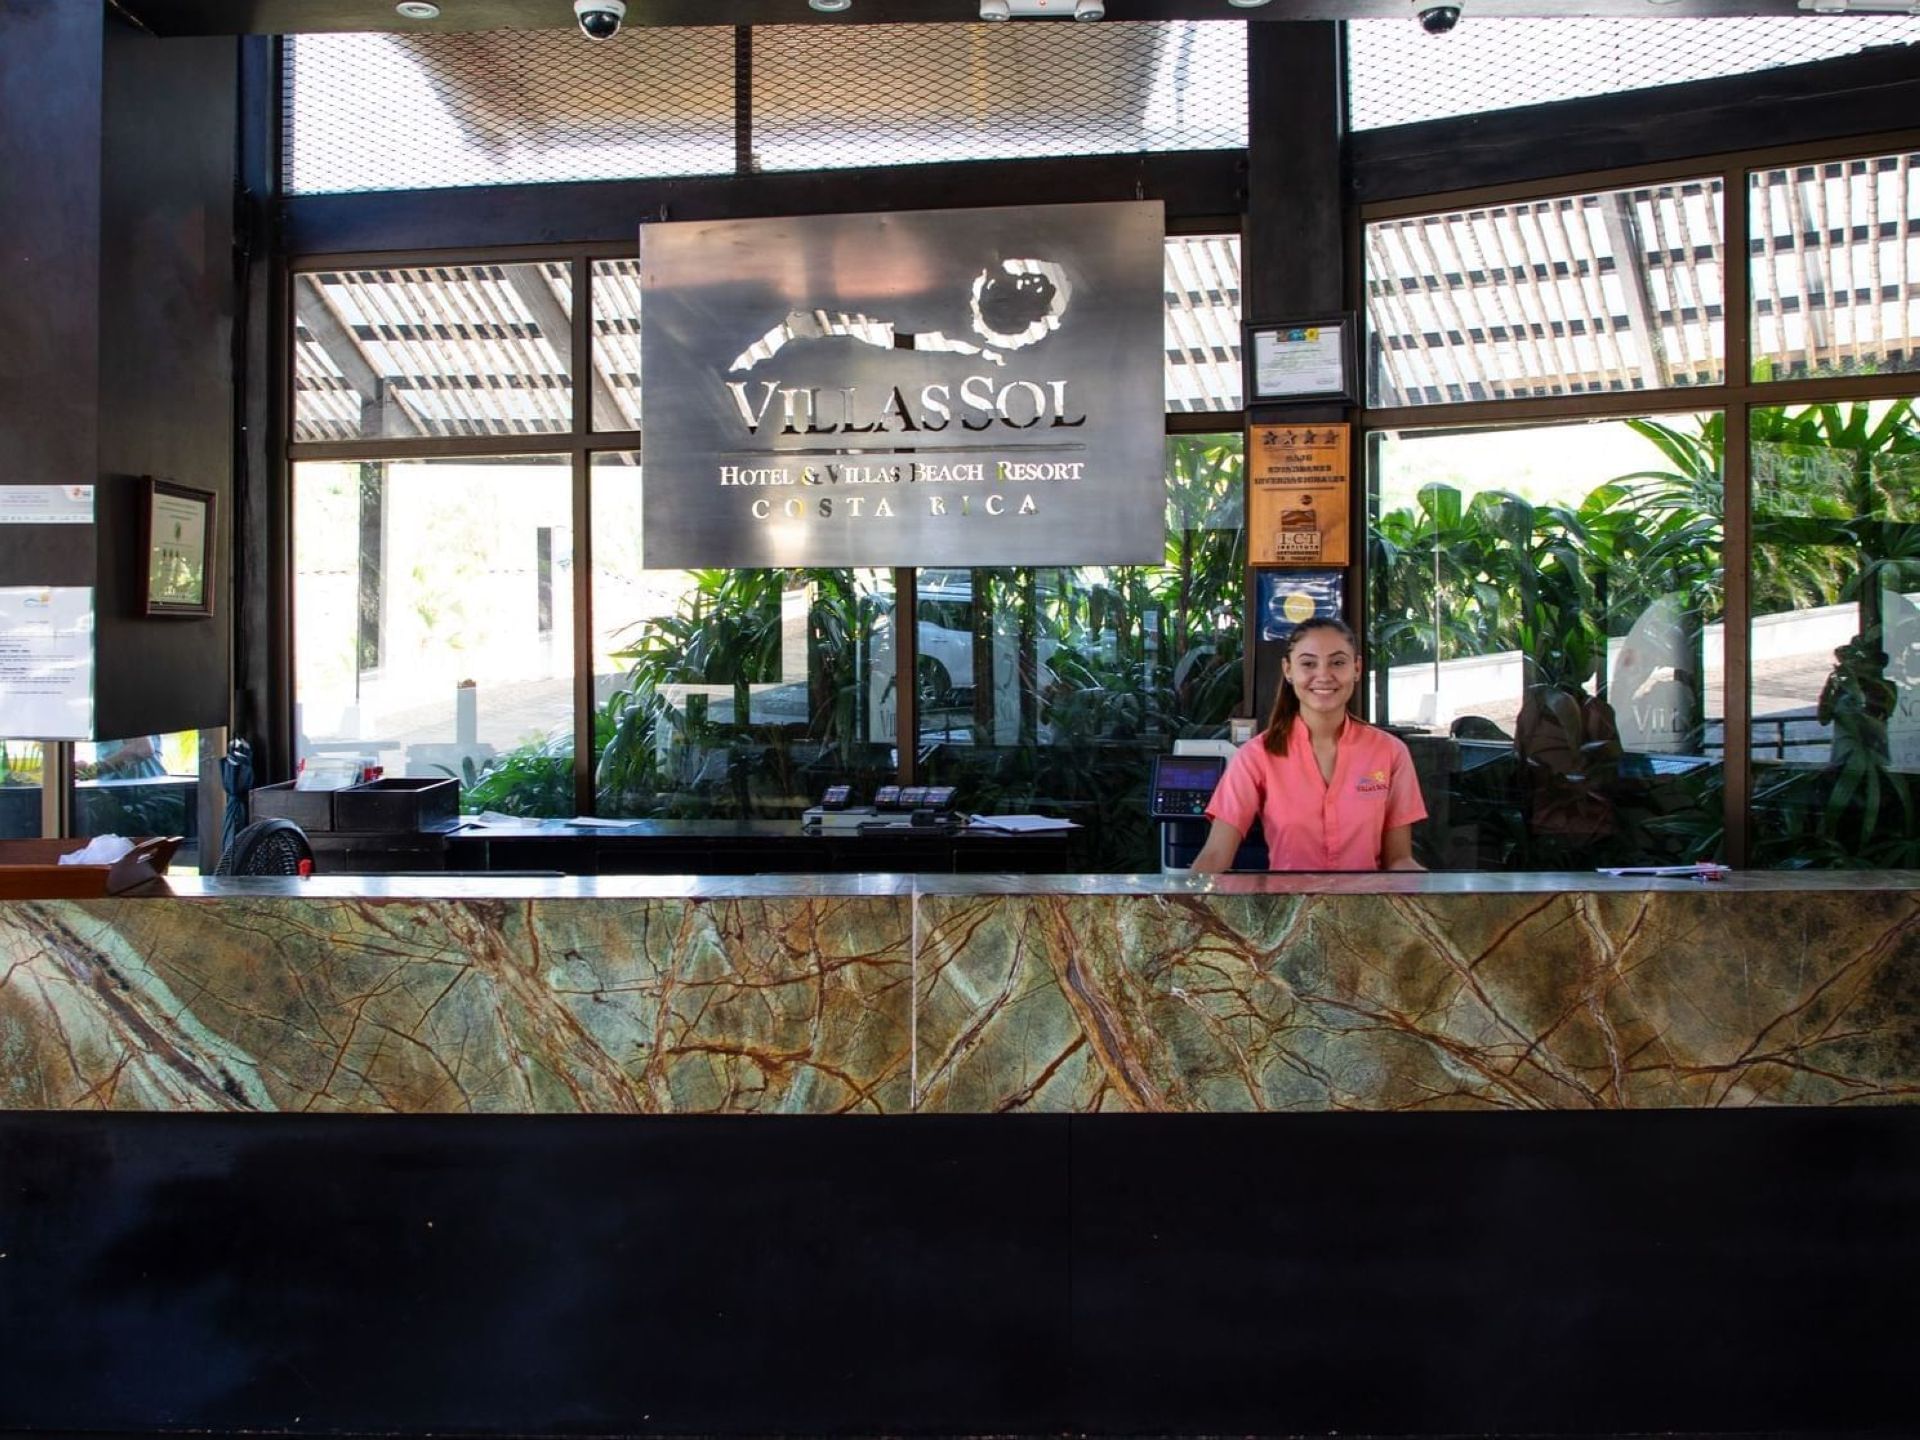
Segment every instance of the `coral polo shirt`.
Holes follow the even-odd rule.
[[[1323,781],[1305,722],[1296,717],[1286,756],[1271,754],[1260,736],[1242,746],[1233,756],[1207,807],[1206,815],[1248,834],[1256,817],[1261,821],[1272,870],[1379,870],[1384,831],[1422,820],[1427,814],[1407,747],[1400,739],[1371,725],[1349,718],[1339,734],[1332,782]]]

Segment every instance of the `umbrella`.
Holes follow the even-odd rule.
[[[249,812],[248,797],[253,785],[253,768],[250,744],[244,738],[231,739],[220,767],[223,788],[228,796],[223,823],[221,850],[224,855],[231,850],[240,831],[248,822]]]

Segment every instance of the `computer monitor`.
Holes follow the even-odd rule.
[[[1149,789],[1149,811],[1152,818],[1164,820],[1196,819],[1201,817],[1225,769],[1226,761],[1218,756],[1160,755],[1154,757]]]

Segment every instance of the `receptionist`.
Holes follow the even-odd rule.
[[[1336,619],[1314,617],[1294,631],[1283,663],[1282,682],[1268,727],[1234,754],[1207,807],[1210,833],[1192,868],[1197,872],[1226,872],[1256,816],[1261,822],[1273,871],[1423,869],[1412,857],[1411,827],[1427,815],[1408,749],[1400,739],[1353,716],[1348,709],[1358,678],[1358,647],[1352,629]]]

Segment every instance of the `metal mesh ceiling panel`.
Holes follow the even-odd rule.
[[[1920,42],[1920,18],[1821,16],[1779,18],[1477,19],[1469,7],[1456,30],[1445,36],[1427,36],[1414,20],[1357,20],[1348,25],[1350,126],[1362,130],[1751,72],[1845,55],[1873,47]]]
[[[1369,404],[1386,407],[1716,384],[1724,377],[1724,204],[1718,180],[1526,201],[1372,224],[1365,228]]]
[[[320,34],[289,38],[285,57],[284,183],[291,193],[347,192],[725,173],[734,169],[734,56],[732,31],[723,27],[672,29],[632,27],[608,42],[589,42],[575,30],[407,34]]]
[[[1749,197],[1753,353],[1756,379],[1920,370],[1920,153],[1750,173]]]
[[[572,427],[572,386],[568,366],[571,283],[567,266],[549,263],[307,273],[294,276],[294,440],[307,442],[448,436],[514,436],[565,432]]]
[[[762,170],[810,170],[952,161],[1243,147],[1248,133],[1244,24],[1235,22],[1110,23],[1056,22],[954,25],[787,26],[753,31],[753,156]]]

